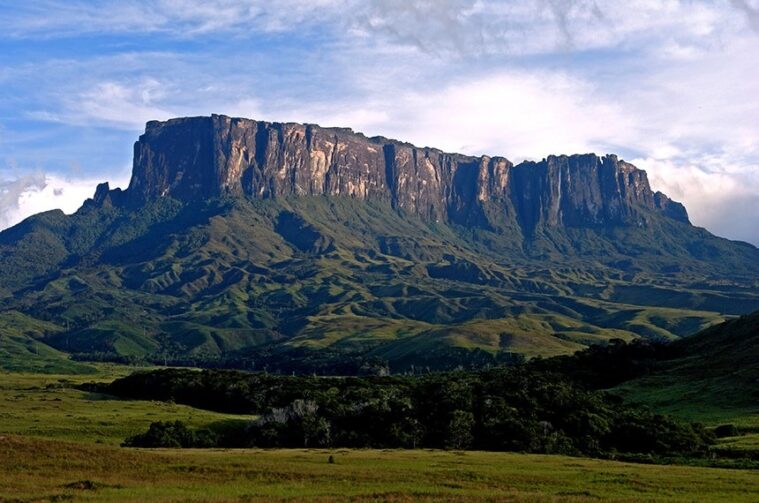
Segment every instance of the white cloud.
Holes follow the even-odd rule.
[[[139,129],[147,122],[151,120],[165,120],[174,116],[174,113],[155,104],[167,95],[166,85],[152,78],[145,78],[131,84],[109,81],[97,83],[94,87],[81,93],[73,99],[67,97],[64,112],[68,117],[60,119],[70,123],[86,124],[96,121],[120,128],[131,129]]]
[[[96,186],[105,180],[79,179],[62,177],[55,174],[47,174],[39,172],[11,179],[0,181],[0,230],[15,225],[27,217],[38,213],[55,209],[60,209],[69,214],[74,213],[86,199],[93,196]],[[122,177],[111,177],[112,187],[126,187],[129,178]]]
[[[752,29],[759,31],[759,3],[755,0],[731,0],[732,5],[744,13],[748,22]]]
[[[553,153],[584,152],[597,148],[609,139],[621,139],[629,128],[629,120],[620,108],[611,103],[596,101],[594,85],[561,73],[528,72],[522,71],[487,75],[450,84],[442,89],[433,88],[416,91],[405,91],[388,87],[368,101],[357,101],[335,108],[326,103],[306,106],[293,112],[303,120],[329,125],[347,125],[371,135],[379,134],[446,150],[471,154],[501,154],[513,159],[538,158]]]
[[[45,188],[46,182],[44,174],[40,173],[32,173],[23,176],[4,180],[0,180],[0,229],[7,227],[9,224],[14,223],[21,209],[20,208],[19,200],[22,194],[31,191],[39,191]]]
[[[740,19],[746,24],[756,26],[758,8],[749,0],[718,0],[699,2],[682,0],[551,0],[505,1],[459,0],[376,0],[369,2],[361,0],[169,0],[124,2],[109,0],[83,2],[73,0],[68,2],[40,1],[6,8],[0,27],[7,35],[21,37],[49,37],[79,35],[86,33],[163,33],[182,38],[218,33],[244,35],[253,32],[289,32],[323,28],[355,38],[370,36],[390,43],[415,47],[427,53],[436,55],[531,54],[570,49],[583,50],[672,38],[681,43],[702,45],[706,37],[734,29]]]
[[[184,38],[216,32],[242,32],[254,30],[268,32],[284,31],[299,25],[317,23],[327,15],[339,12],[337,8],[350,2],[339,0],[281,0],[274,2],[263,0],[236,1],[232,0],[167,0],[149,1],[145,0],[126,2],[114,0],[76,1],[72,0],[68,2],[41,1],[9,7],[0,22],[0,26],[7,35],[18,37],[62,37],[85,34],[165,33]]]
[[[666,193],[674,199],[683,202],[688,210],[691,221],[695,224],[710,229],[716,229],[719,234],[735,239],[757,243],[757,222],[759,222],[759,169],[749,172],[737,174],[720,171],[710,171],[699,165],[686,163],[680,164],[672,161],[647,158],[631,160],[637,166],[647,170],[653,188]]]

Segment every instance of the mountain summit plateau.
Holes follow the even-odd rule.
[[[302,196],[342,196],[391,204],[393,208],[418,215],[425,220],[488,226],[485,208],[494,204],[506,213],[495,219],[514,218],[529,232],[541,224],[556,226],[580,226],[638,222],[644,218],[639,209],[650,210],[686,223],[688,218],[684,207],[650,188],[646,173],[612,155],[601,157],[595,155],[551,156],[538,163],[526,162],[514,166],[507,158],[450,154],[431,148],[423,148],[379,137],[368,138],[347,128],[324,128],[314,125],[272,123],[215,115],[148,123],[145,132],[135,144],[133,176],[127,191],[108,191],[106,186],[99,188],[95,202],[113,201],[137,207],[159,197],[172,197],[186,202],[224,196],[244,196],[263,199]]]

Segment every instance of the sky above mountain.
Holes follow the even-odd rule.
[[[348,126],[370,135],[380,135],[469,154],[503,155],[515,162],[563,153],[614,153],[648,171],[653,187],[686,204],[693,222],[721,236],[759,243],[759,0],[686,1],[682,0],[556,0],[510,1],[306,0],[256,1],[205,0],[22,2],[0,0],[0,229],[31,214],[53,208],[74,212],[102,180],[125,188],[131,169],[132,145],[148,120],[216,113],[267,120],[309,122],[330,126]]]

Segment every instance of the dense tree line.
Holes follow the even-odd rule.
[[[163,365],[217,369],[234,369],[287,375],[360,376],[382,376],[390,374],[416,375],[442,371],[469,370],[473,371],[506,365],[510,366],[526,364],[523,355],[504,351],[490,353],[481,349],[441,348],[391,361],[376,357],[327,349],[314,350],[305,348],[264,348],[233,353],[223,356],[196,355],[192,357],[178,357],[176,353],[137,357],[100,352],[71,354],[72,359],[79,361],[108,361],[130,365]],[[656,369],[659,362],[669,360],[683,355],[683,348],[669,342],[659,342],[640,339],[628,343],[615,338],[607,345],[594,345],[574,354],[543,359],[539,358],[530,361],[529,366],[536,370],[556,372],[577,383],[592,389],[604,389],[644,375]]]
[[[620,339],[612,339],[608,345],[592,345],[585,349],[570,355],[557,356],[545,359],[539,358],[531,360],[528,365],[535,371],[556,373],[578,385],[590,389],[607,389],[648,374],[656,370],[662,362],[683,356],[683,349],[669,342],[661,342],[638,339],[628,343]]]
[[[155,423],[147,433],[127,440],[126,445],[155,446],[318,447],[433,448],[495,450],[604,456],[620,453],[639,453],[661,455],[696,455],[705,452],[713,436],[699,425],[686,423],[642,409],[628,406],[612,395],[590,389],[559,372],[526,365],[475,372],[442,373],[417,376],[329,378],[283,376],[235,371],[171,369],[135,374],[118,380],[101,390],[115,395],[140,399],[167,400],[222,412],[259,414],[259,419],[223,432],[195,432],[175,423]]]
[[[263,346],[220,355],[202,355],[182,356],[182,351],[162,352],[141,356],[127,355],[105,352],[71,353],[72,360],[89,362],[111,362],[129,365],[162,365],[245,370],[281,374],[361,376],[372,375],[386,375],[390,373],[414,374],[458,370],[475,370],[497,366],[522,364],[525,360],[523,355],[506,351],[490,352],[479,349],[470,349],[450,347],[435,348],[422,354],[416,353],[400,357],[391,361],[371,355],[327,349],[285,348],[274,346]]]

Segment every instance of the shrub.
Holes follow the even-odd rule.
[[[213,432],[204,429],[198,430],[191,430],[185,424],[180,421],[152,422],[147,432],[130,437],[126,439],[122,446],[131,447],[170,448],[211,447],[217,446],[218,440]]]
[[[740,435],[740,431],[735,425],[731,424],[724,424],[716,427],[713,431],[714,435],[718,438],[732,437]]]

